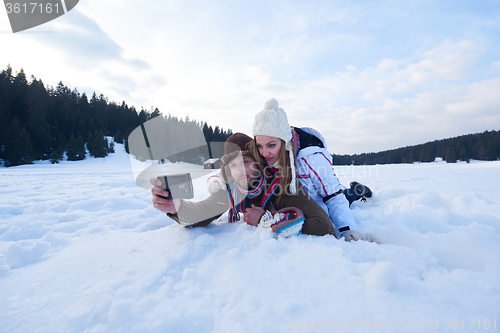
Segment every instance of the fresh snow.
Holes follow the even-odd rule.
[[[335,167],[342,184],[355,180],[370,185],[375,195],[366,202],[354,202],[352,211],[359,225],[377,237],[383,244],[337,240],[331,236],[317,237],[303,235],[288,239],[275,239],[268,231],[241,224],[228,224],[222,219],[205,228],[185,229],[152,207],[150,191],[136,186],[129,157],[119,143],[115,153],[103,159],[90,158],[79,162],[62,162],[55,165],[45,162],[0,169],[0,332],[278,332],[322,330],[338,331],[359,330],[378,332],[388,329],[421,332],[497,332],[500,325],[500,162],[438,163],[399,165]],[[207,197],[206,179],[210,174],[193,180],[197,201]],[[190,165],[176,165],[186,170],[197,170],[202,167]]]

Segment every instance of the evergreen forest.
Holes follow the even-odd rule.
[[[455,163],[458,161],[480,160],[493,161],[500,159],[500,131],[491,130],[481,133],[471,134],[430,142],[423,144],[374,153],[367,153],[351,155],[337,155],[333,154],[334,165],[362,165],[393,164],[422,162],[434,162],[436,158],[440,158],[449,163]]]
[[[170,116],[163,116],[158,108],[136,110],[134,106],[128,106],[125,102],[119,103],[109,101],[101,93],[98,97],[95,92],[89,99],[85,93],[80,94],[77,89],[71,90],[61,82],[55,87],[45,86],[42,80],[33,76],[28,80],[23,69],[14,74],[10,65],[0,73],[0,159],[6,167],[31,163],[37,160],[49,160],[53,163],[58,163],[66,156],[69,161],[83,160],[89,155],[95,157],[105,157],[109,153],[114,151],[113,142],[108,142],[105,137],[113,137],[116,144],[125,142],[128,153],[127,137],[133,130],[152,119],[161,116],[164,123],[176,128],[177,132],[188,133],[197,131],[204,135],[206,142],[223,142],[232,134],[231,130],[226,131],[216,126],[214,128],[205,123],[187,118],[181,119]],[[205,155],[197,157],[195,162],[201,164],[203,160],[211,157],[211,151],[203,151]],[[173,158],[181,161],[183,156],[179,155]]]
[[[111,102],[101,94],[97,96],[95,92],[90,99],[76,89],[71,90],[61,82],[54,88],[43,84],[42,80],[31,76],[29,81],[22,69],[14,74],[10,65],[0,73],[0,160],[6,167],[31,163],[37,160],[49,160],[53,163],[58,163],[66,156],[69,161],[83,160],[89,155],[95,157],[105,157],[109,153],[114,151],[113,142],[108,142],[105,137],[113,137],[115,143],[125,143],[126,151],[130,153],[127,139],[133,130],[152,128],[150,120],[156,119],[154,126],[161,126],[154,133],[161,133],[155,137],[150,135],[150,141],[156,140],[156,144],[143,151],[131,152],[140,160],[156,159],[174,162],[181,161],[200,164],[211,157],[220,157],[222,153],[222,143],[232,134],[231,130],[225,130],[189,118],[181,119],[168,115],[164,115],[156,108],[136,110],[134,106],[128,106],[125,101],[121,103]],[[481,133],[471,134],[430,142],[423,144],[379,152],[350,155],[338,155],[332,154],[335,165],[365,165],[431,162],[440,157],[448,163],[475,160],[498,160],[500,156],[500,131],[491,130]],[[202,148],[201,141],[205,143]]]

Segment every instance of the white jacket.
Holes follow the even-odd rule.
[[[343,193],[334,196],[325,202],[322,199],[334,194],[343,189],[335,173],[333,166],[331,154],[328,152],[325,140],[321,134],[314,129],[305,127],[300,129],[315,136],[322,141],[324,148],[317,146],[311,146],[303,148],[299,147],[295,165],[296,167],[297,177],[310,196],[328,213],[336,229],[339,238],[343,232],[350,230],[357,230],[358,228],[349,207],[349,203]]]

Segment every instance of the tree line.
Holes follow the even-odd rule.
[[[332,154],[335,165],[360,165],[393,164],[423,162],[433,162],[437,158],[441,158],[449,163],[455,163],[459,161],[481,160],[492,161],[496,160],[500,158],[500,131],[491,130],[481,133],[464,135],[452,138],[444,139],[417,145],[374,153],[367,153],[351,155],[338,155]]]
[[[157,158],[173,162],[182,161],[201,164],[205,159],[222,156],[222,145],[211,145],[215,142],[223,142],[232,134],[231,130],[226,131],[217,126],[213,127],[204,122],[162,115],[158,108],[136,110],[135,107],[122,103],[111,102],[101,94],[97,96],[95,92],[90,99],[76,89],[71,90],[61,82],[54,88],[43,84],[42,80],[32,76],[30,81],[22,69],[14,75],[10,65],[0,73],[0,159],[6,167],[31,163],[36,160],[49,160],[53,163],[57,163],[65,157],[69,160],[82,160],[88,155],[95,157],[103,157],[114,150],[112,142],[108,143],[105,137],[113,137],[115,143],[126,143],[126,150],[130,153],[126,139],[132,131],[150,120],[161,116],[161,124],[167,133],[176,137],[176,144],[192,141],[198,136],[192,134],[200,131],[208,144],[201,148],[196,144],[187,145],[188,149],[173,153],[172,147],[164,158]],[[500,132],[494,130],[430,142],[423,144],[374,153],[367,153],[351,155],[333,155],[334,165],[364,165],[430,162],[442,157],[447,162],[478,160],[496,160],[500,158]],[[171,147],[173,141],[163,137],[157,147],[168,141]],[[141,160],[148,159],[148,155],[138,154]]]
[[[224,154],[223,143],[233,133],[230,131],[221,131],[217,125],[214,130],[207,123],[201,124],[186,117],[186,119],[178,119],[169,115],[159,115],[151,118],[145,123],[134,130],[129,136],[125,146],[128,153],[132,155],[137,159],[141,161],[146,161],[151,160],[159,162],[184,162],[196,164],[202,164],[210,158],[220,157]]]
[[[76,88],[72,90],[61,82],[55,87],[45,86],[42,81],[33,76],[28,80],[23,69],[14,74],[10,65],[0,73],[0,159],[6,167],[31,163],[36,160],[49,160],[53,163],[58,163],[66,156],[68,160],[81,160],[86,158],[87,154],[94,157],[104,157],[115,150],[111,141],[109,144],[105,137],[112,137],[116,143],[123,143],[133,129],[162,114],[158,108],[136,110],[134,106],[128,106],[124,100],[121,104],[109,100],[101,94],[97,96],[95,91],[90,100],[85,93],[80,94]],[[164,120],[179,125],[181,131],[188,131],[195,127],[202,132],[207,141],[224,141],[233,133],[217,127],[213,128],[206,123],[188,119],[179,119],[170,115]]]

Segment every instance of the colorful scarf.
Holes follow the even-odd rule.
[[[230,207],[229,214],[229,223],[234,223],[240,220],[239,213],[244,213],[246,206],[246,202],[245,198],[247,197],[251,199],[256,197],[261,194],[264,189],[265,177],[261,175],[259,182],[255,188],[251,190],[246,190],[242,188],[234,181],[228,185],[228,191]],[[233,194],[231,189],[235,189]]]
[[[236,182],[234,182],[228,186],[228,191],[230,207],[228,219],[228,223],[234,223],[240,221],[239,213],[244,213],[246,208],[247,200],[245,199],[254,199],[263,194],[262,198],[261,203],[261,207],[265,207],[269,199],[279,186],[280,177],[275,178],[264,194],[263,193],[266,188],[266,180],[268,179],[261,175],[258,184],[254,189],[250,190],[245,190],[240,187]],[[237,189],[234,192],[230,189]]]

